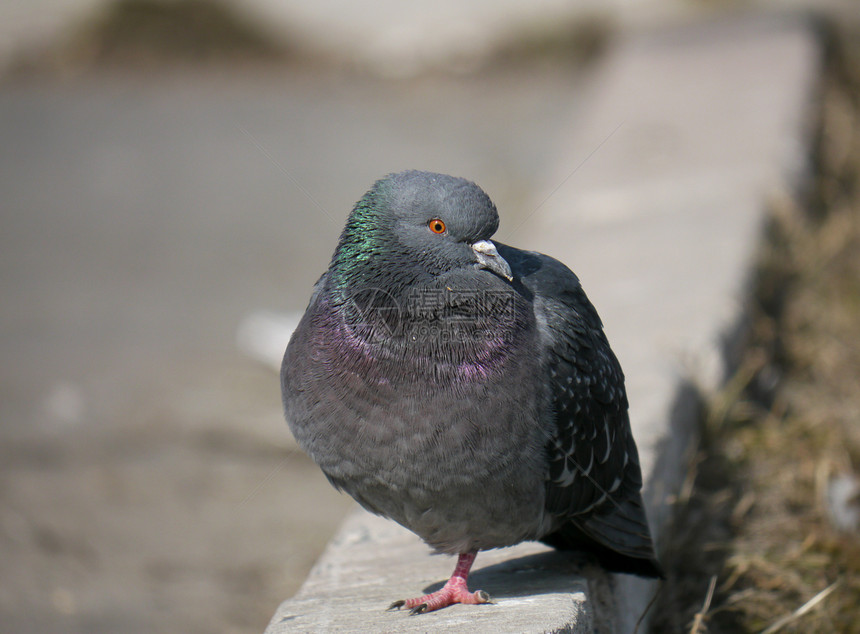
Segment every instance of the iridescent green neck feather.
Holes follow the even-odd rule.
[[[372,274],[373,262],[385,252],[384,246],[388,240],[388,223],[380,212],[380,206],[387,204],[385,193],[382,184],[378,183],[357,202],[340,237],[339,243],[332,258],[331,269],[330,287],[336,295],[342,295],[347,289],[363,283]]]

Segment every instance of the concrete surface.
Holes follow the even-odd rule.
[[[560,556],[549,548],[536,543],[523,544],[513,548],[481,553],[470,579],[470,589],[483,589],[491,595],[494,604],[481,606],[457,606],[415,617],[409,616],[408,611],[386,611],[392,601],[439,589],[452,572],[455,559],[444,556],[430,557],[427,549],[413,534],[392,522],[357,511],[349,517],[305,583],[299,594],[281,606],[266,632],[270,634],[285,634],[289,632],[425,632],[429,631],[550,632],[562,631],[583,634],[594,632],[595,618],[590,603],[592,590],[581,576],[581,561],[570,555]],[[594,570],[595,578],[605,582],[605,576]]]
[[[697,403],[691,383],[707,390],[716,388],[727,372],[726,345],[742,320],[746,286],[771,195],[792,195],[804,186],[820,59],[813,29],[798,20],[765,19],[623,34],[597,72],[584,106],[557,131],[554,160],[524,218],[506,222],[504,205],[499,240],[552,254],[574,268],[603,318],[608,335],[626,372],[632,423],[646,480],[645,499],[658,542],[685,471],[685,453],[692,439]],[[498,561],[534,556],[534,544],[478,556],[472,585],[500,598],[498,606],[458,607],[416,618],[383,612],[386,602],[425,590],[422,583],[447,579],[454,560],[427,556],[427,550],[397,528],[384,529],[379,520],[359,511],[338,534],[298,595],[280,606],[267,631],[359,631],[366,626],[383,631],[461,630],[504,632],[590,631],[596,620],[604,620],[600,631],[631,632],[656,588],[651,583],[621,574],[610,580],[571,568],[548,574],[549,592],[513,571],[490,577],[486,566],[499,571]]]

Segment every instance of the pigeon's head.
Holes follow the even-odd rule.
[[[466,179],[420,171],[407,171],[390,175],[376,182],[357,204],[350,215],[334,256],[333,267],[346,283],[372,279],[380,275],[395,274],[405,279],[439,275],[457,269],[483,269],[510,281],[512,277],[510,266],[498,253],[494,244],[489,239],[498,227],[498,214],[494,204],[482,189]]]

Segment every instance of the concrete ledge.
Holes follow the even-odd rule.
[[[392,601],[439,589],[451,574],[456,559],[445,556],[431,556],[427,547],[410,532],[392,522],[371,515],[359,509],[350,516],[329,546],[297,595],[281,605],[267,630],[269,634],[311,631],[347,631],[398,632],[456,631],[474,627],[497,632],[559,631],[585,633],[594,631],[594,613],[587,599],[597,593],[606,595],[607,575],[596,569],[588,581],[582,575],[581,559],[554,551],[538,543],[522,544],[516,547],[480,553],[470,579],[470,589],[483,589],[491,595],[495,604],[482,606],[457,606],[411,618],[406,611],[385,611]]]
[[[507,226],[503,209],[499,240],[553,255],[575,269],[604,320],[608,336],[625,369],[633,425],[646,481],[645,498],[657,541],[685,472],[685,454],[694,435],[696,399],[690,378],[707,389],[715,389],[726,374],[725,338],[741,322],[747,283],[769,199],[775,192],[795,192],[804,181],[820,56],[813,29],[802,20],[760,19],[621,35],[602,65],[586,114],[560,133],[555,172],[548,175],[544,195],[537,194],[536,210],[520,229]],[[392,523],[360,513],[349,518],[296,597],[281,604],[267,631],[453,631],[466,628],[500,632],[630,632],[653,594],[654,584],[626,576],[611,577],[579,566],[576,560],[533,543],[479,555],[469,586],[486,590],[499,602],[496,606],[454,607],[419,617],[383,611],[392,600],[437,588],[426,583],[447,580],[455,561],[448,557],[431,557],[416,537]]]

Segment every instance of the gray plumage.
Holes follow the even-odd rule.
[[[379,180],[354,207],[328,269],[316,284],[306,312],[288,346],[281,371],[285,413],[296,439],[336,487],[347,492],[368,510],[394,520],[416,533],[435,550],[454,555],[539,539],[559,548],[577,548],[590,552],[609,570],[659,577],[640,492],[642,481],[636,447],[630,429],[622,370],[605,337],[600,320],[573,272],[551,257],[488,241],[499,225],[495,206],[479,187],[464,179],[410,170]]]

